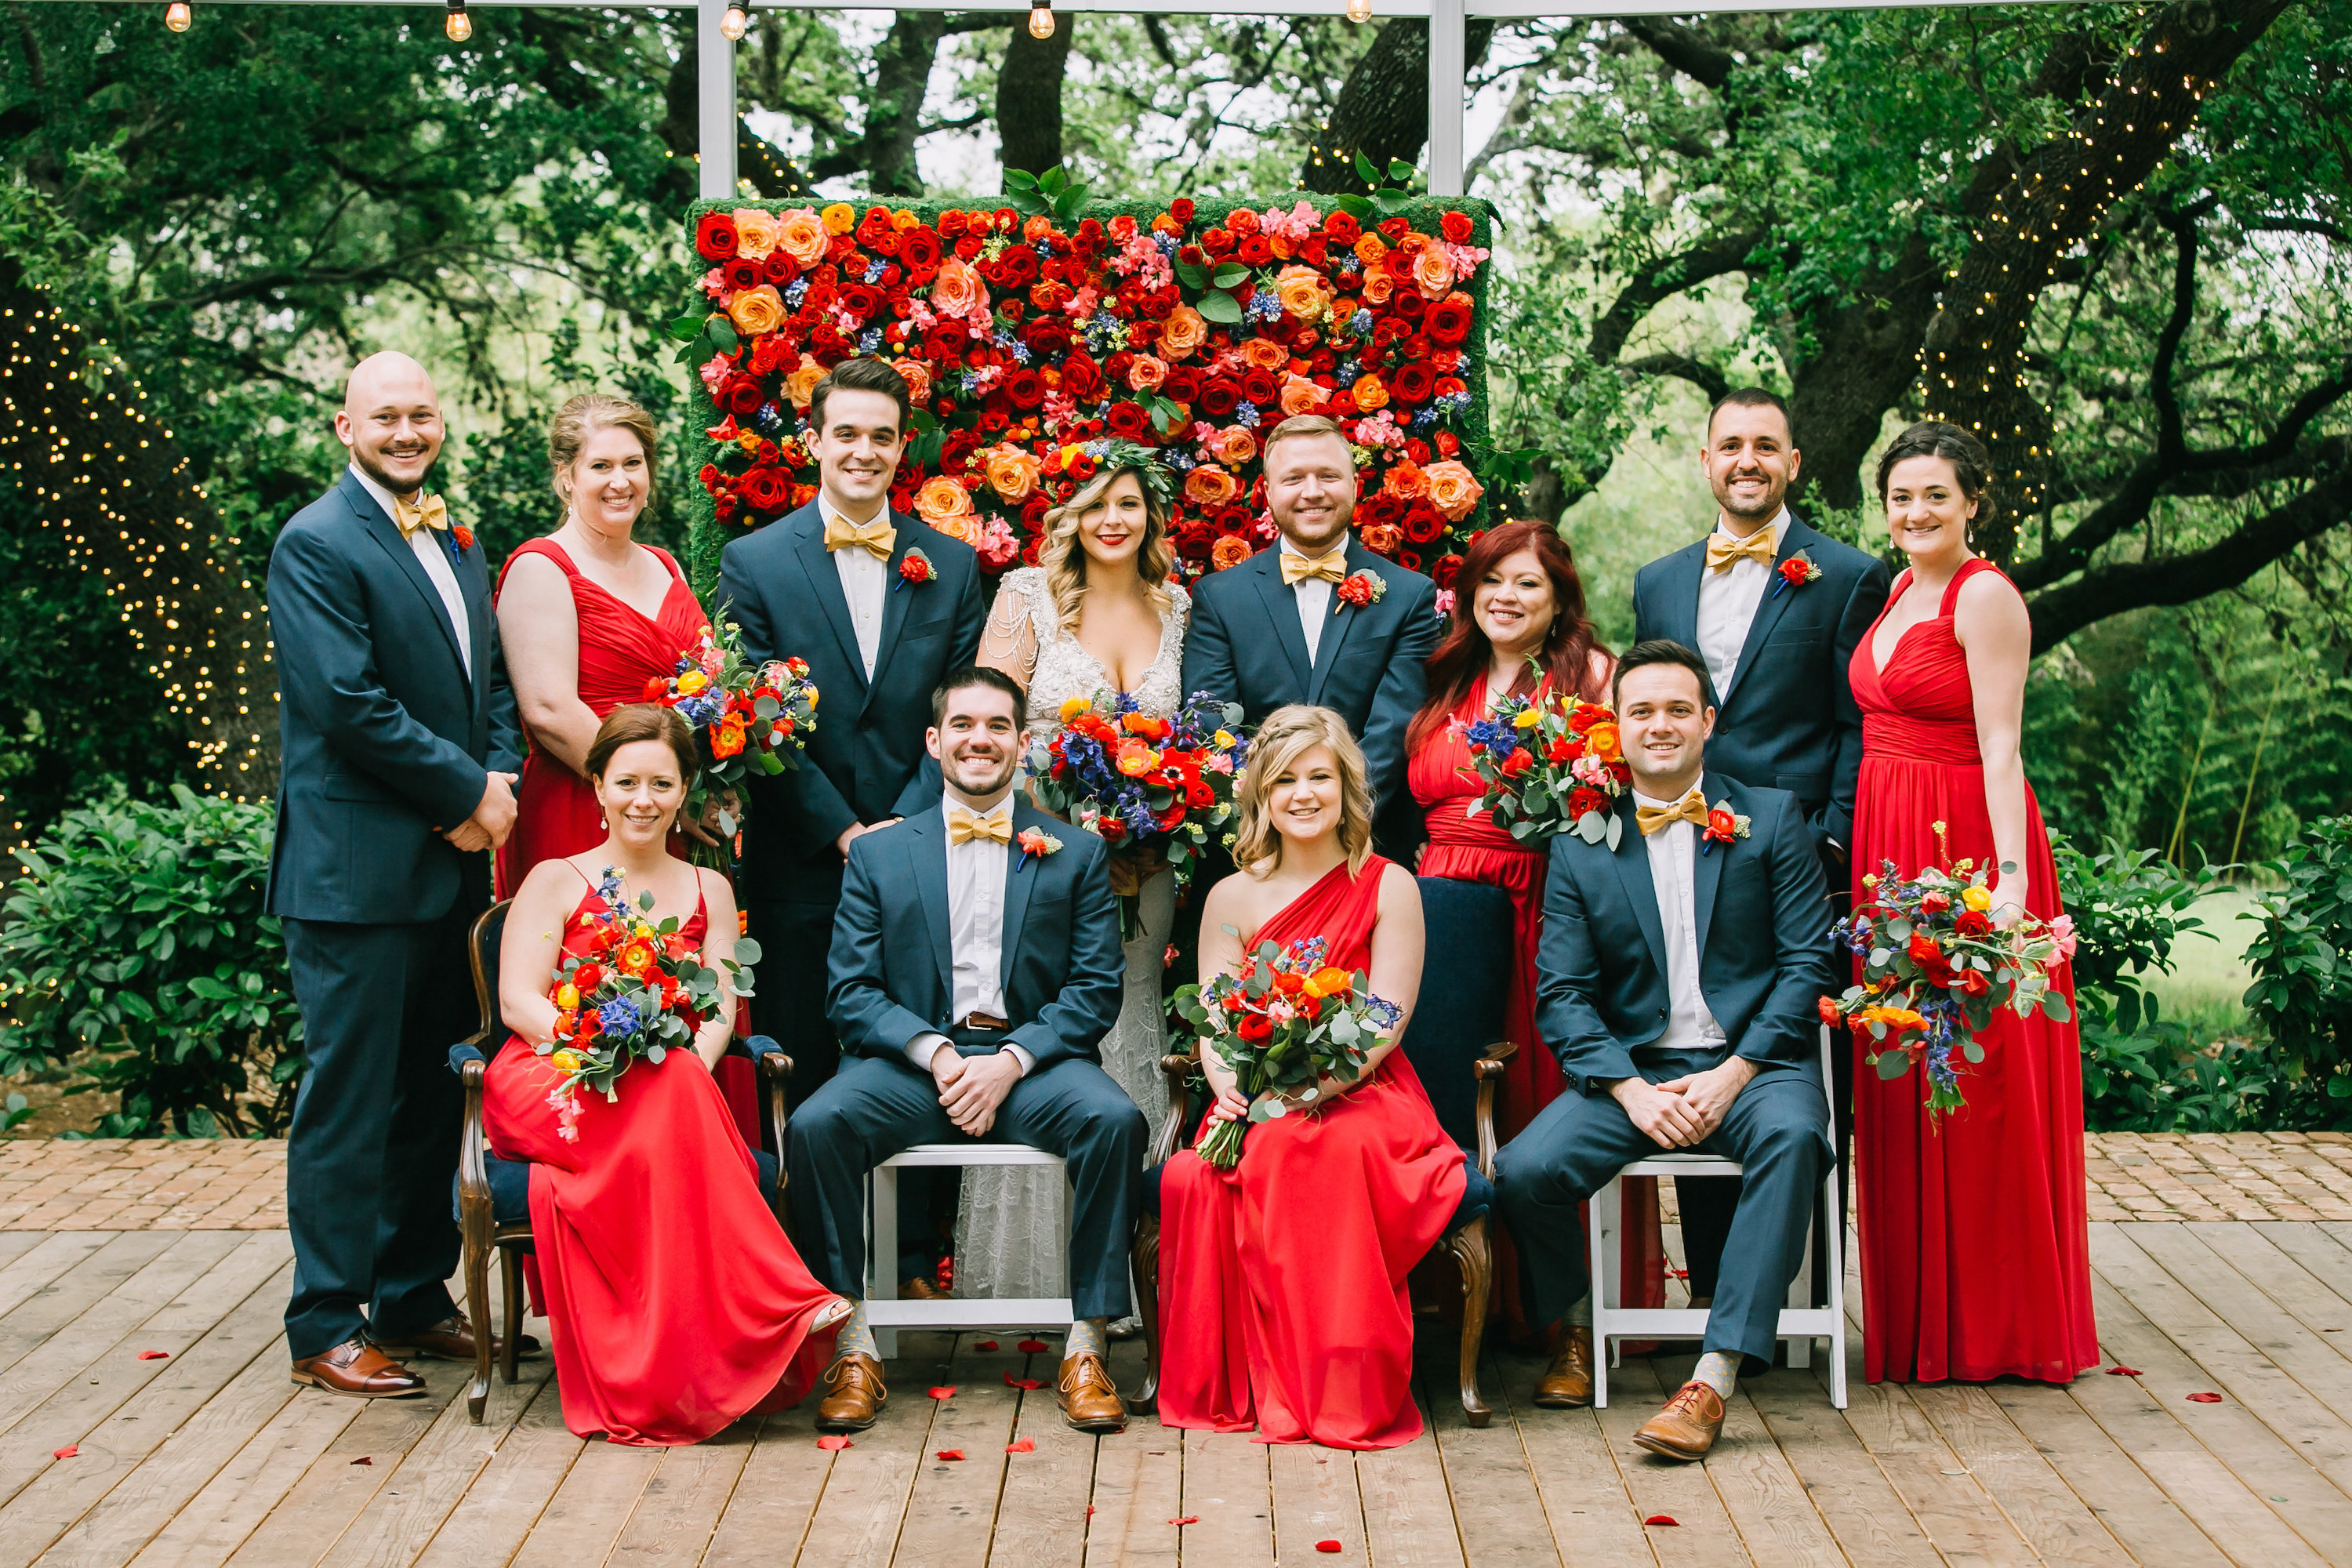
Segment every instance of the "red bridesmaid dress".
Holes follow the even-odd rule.
[[[485,1122],[492,1150],[501,1157],[532,1162],[530,1200],[539,1295],[547,1313],[565,1424],[573,1433],[640,1447],[698,1443],[743,1415],[783,1409],[801,1399],[831,1356],[832,1331],[812,1333],[813,1320],[835,1298],[808,1272],[757,1189],[754,1163],[698,1053],[675,1049],[658,1066],[639,1059],[617,1080],[618,1100],[582,1091],[574,1142],[562,1139],[547,1097],[555,1071],[519,1037],[511,1037],[485,1074]],[[591,887],[567,923],[566,950],[581,938],[577,917],[597,907]],[[698,944],[708,927],[700,904],[679,934]]]
[[[661,561],[673,579],[655,618],[650,618],[578,571],[569,553],[551,538],[538,538],[521,544],[500,571],[499,592],[516,560],[530,553],[552,561],[566,575],[578,622],[578,690],[580,699],[600,721],[619,705],[643,700],[648,680],[674,676],[678,657],[698,641],[709,620],[671,555],[657,547],[643,546]],[[542,860],[582,854],[604,841],[607,830],[589,783],[551,753],[533,744],[520,771],[516,826],[494,861],[498,898],[511,898],[530,870]],[[737,1128],[746,1142],[757,1142],[761,1128],[756,1076],[749,1063],[734,1057],[719,1063],[719,1080]],[[686,839],[674,833],[671,852],[685,858]]]
[[[1507,1144],[1565,1088],[1560,1068],[1537,1029],[1537,961],[1549,858],[1547,841],[1529,846],[1494,824],[1491,813],[1467,814],[1482,791],[1466,744],[1449,724],[1433,731],[1408,758],[1408,786],[1424,812],[1428,841],[1420,858],[1420,875],[1498,886],[1509,895],[1513,908],[1514,964],[1505,1014],[1506,1036],[1520,1046],[1502,1079],[1496,1110],[1497,1140]],[[1664,1306],[1664,1260],[1654,1178],[1631,1177],[1622,1183],[1622,1278],[1625,1307],[1656,1308]],[[1496,1310],[1505,1316],[1515,1340],[1528,1337],[1514,1247],[1499,1230],[1494,1237]],[[1485,713],[1487,689],[1482,680],[1448,718],[1473,722]]]
[[[1346,1096],[1318,1113],[1294,1115],[1249,1128],[1239,1164],[1224,1172],[1183,1151],[1164,1168],[1160,1191],[1162,1236],[1158,1275],[1163,1328],[1160,1419],[1164,1426],[1257,1433],[1256,1441],[1364,1449],[1402,1446],[1423,1429],[1411,1385],[1414,1331],[1406,1276],[1439,1239],[1465,1191],[1464,1154],[1441,1127],[1409,1060],[1396,1049]],[[1355,878],[1344,862],[1265,922],[1244,945],[1325,937],[1328,963],[1358,971],[1368,967],[1384,859],[1373,855]]]
[[[1987,1059],[1959,1068],[1966,1108],[1929,1123],[1916,1070],[1888,1081],[1858,1062],[1855,1076],[1857,1222],[1860,1229],[1866,1379],[1911,1382],[2018,1377],[2063,1384],[2098,1363],[2088,1258],[2081,1064],[2076,1025],[2000,1010],[1979,1038]],[[1993,565],[1972,558],[1948,586],[1936,617],[1906,630],[1882,669],[1874,658],[1875,624],[1853,655],[1849,679],[1865,721],[1853,855],[1857,905],[1870,897],[1858,879],[1890,860],[1906,875],[1945,860],[1933,825],[1944,824],[1950,859],[1994,860],[1968,665],[1951,620],[1961,584]],[[2055,868],[2038,804],[2027,786],[2027,911],[2046,921],[2062,913]],[[1890,609],[1912,581],[1906,570],[1889,596]],[[2057,982],[2071,1003],[2071,972]]]

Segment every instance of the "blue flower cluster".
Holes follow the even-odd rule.
[[[1272,289],[1259,289],[1254,292],[1245,308],[1246,314],[1259,321],[1269,322],[1278,320],[1284,311],[1278,296]]]
[[[597,1010],[603,1037],[617,1043],[632,1037],[643,1026],[644,1019],[636,1002],[630,997],[618,997],[604,1003]]]
[[[1507,757],[1521,747],[1521,732],[1506,719],[1484,718],[1464,725],[1463,731],[1465,741],[1475,750],[1486,750],[1498,759]]]
[[[1234,424],[1246,428],[1256,428],[1262,422],[1262,415],[1255,404],[1244,400],[1237,403],[1233,414]]]
[[[1127,844],[1167,837],[1152,805],[1153,793],[1167,795],[1167,786],[1151,784],[1124,773],[1118,767],[1117,746],[1072,728],[1059,734],[1066,773],[1059,785],[1079,799],[1092,802],[1103,818],[1114,819],[1125,829]],[[1172,732],[1154,748],[1213,748],[1213,737],[1223,721],[1223,705],[1206,692],[1197,693],[1171,718]],[[1098,695],[1095,700],[1099,715],[1112,721],[1140,710],[1137,699],[1129,692]],[[1050,767],[1049,753],[1042,747],[1032,762],[1033,772],[1043,775]],[[1246,760],[1246,742],[1236,745],[1234,753],[1236,773]]]

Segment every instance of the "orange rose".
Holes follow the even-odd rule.
[[[919,359],[901,358],[890,363],[908,384],[910,399],[918,405],[926,403],[930,399],[932,382],[931,374],[928,363]]]
[[[1280,369],[1288,363],[1291,356],[1288,349],[1282,344],[1265,338],[1253,336],[1241,344],[1244,363],[1253,367],[1269,370]]]
[[[772,285],[763,284],[737,293],[728,307],[728,314],[738,331],[745,336],[757,336],[776,331],[787,313],[777,289]]]
[[[1427,494],[1431,501],[1448,521],[1458,522],[1466,518],[1483,495],[1483,488],[1469,469],[1458,460],[1444,459],[1430,465],[1425,471]]]
[[[782,390],[795,408],[807,409],[814,388],[825,374],[825,367],[803,353],[800,365],[784,378]]]
[[[1384,493],[1407,502],[1419,500],[1430,492],[1425,471],[1407,459],[1397,463],[1388,470],[1382,489]]]
[[[731,216],[738,233],[737,253],[741,258],[751,260],[763,260],[777,246],[781,224],[776,216],[758,208],[735,209]]]
[[[1391,298],[1395,285],[1394,279],[1384,269],[1366,273],[1360,290],[1362,300],[1366,305],[1380,306],[1388,303]]]
[[[1452,264],[1442,247],[1433,244],[1422,247],[1412,258],[1412,280],[1427,300],[1442,300],[1452,288],[1454,274]]]
[[[1386,406],[1391,402],[1387,390],[1377,375],[1369,374],[1362,376],[1353,384],[1352,395],[1359,410],[1364,413],[1370,413]]]
[[[1312,322],[1320,319],[1328,309],[1332,296],[1332,289],[1321,272],[1304,266],[1290,266],[1284,268],[1276,279],[1275,292],[1285,311],[1302,321]]]
[[[1294,374],[1287,376],[1280,388],[1279,405],[1286,417],[1307,413],[1321,405],[1328,397],[1325,390],[1305,376]]]
[[[1360,235],[1353,247],[1354,254],[1369,271],[1379,264],[1388,253],[1388,247],[1384,239],[1376,232],[1367,230]]]
[[[1214,433],[1204,444],[1211,455],[1229,468],[1240,468],[1256,457],[1258,447],[1255,435],[1248,428],[1236,425],[1227,426]]]
[[[1018,504],[1029,499],[1035,491],[1041,466],[1038,458],[1013,446],[999,446],[982,453],[986,481],[1001,500],[1009,504]]]
[[[1029,293],[1029,301],[1033,308],[1042,313],[1054,311],[1075,296],[1074,292],[1066,283],[1053,279],[1045,279],[1033,286]]]
[[[1241,487],[1237,479],[1223,468],[1213,464],[1203,464],[1192,469],[1187,477],[1184,490],[1186,500],[1202,508],[1223,505],[1240,494]]]
[[[824,223],[811,208],[792,209],[779,216],[775,246],[804,268],[817,265],[827,252],[831,238]]]
[[[1152,355],[1139,354],[1134,357],[1128,373],[1128,384],[1131,390],[1140,393],[1154,390],[1163,384],[1169,368],[1165,362]]]
[[[977,272],[960,259],[950,257],[943,261],[929,287],[929,302],[934,312],[953,317],[965,317],[988,306],[987,289]]]
[[[1227,570],[1250,559],[1254,552],[1247,541],[1236,536],[1223,536],[1216,540],[1212,549],[1212,566],[1218,571]]]
[[[977,546],[980,531],[969,493],[959,480],[941,475],[928,479],[916,493],[913,503],[914,512],[931,527]]]
[[[1366,547],[1380,554],[1391,555],[1402,545],[1403,536],[1401,528],[1392,524],[1370,524],[1360,529],[1360,538]]]
[[[1181,361],[1197,350],[1207,337],[1207,323],[1198,311],[1187,305],[1179,304],[1160,324],[1160,342],[1163,353],[1170,361]]]

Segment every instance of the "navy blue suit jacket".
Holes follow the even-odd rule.
[[[819,693],[818,722],[797,768],[775,778],[754,777],[744,837],[743,882],[747,902],[831,903],[838,895],[844,865],[835,841],[849,826],[926,809],[940,798],[936,772],[923,778],[931,694],[946,674],[974,660],[985,614],[975,552],[914,518],[893,513],[897,530],[874,677],[867,681],[836,566],[824,548],[822,510],[815,502],[729,544],[722,552],[716,615],[740,625],[746,651],[756,660],[801,657]],[[918,547],[933,565],[937,577],[924,584],[902,583],[898,565]]]
[[[487,892],[488,854],[461,855],[436,829],[457,829],[479,805],[489,771],[518,771],[521,742],[501,652],[485,563],[478,542],[453,561],[470,628],[470,679],[445,604],[409,542],[348,468],[334,488],[290,519],[273,543],[268,596],[279,679],[280,781],[268,908],[281,918],[365,924],[420,923],[445,916],[470,880]]]
[[[1702,992],[1733,1053],[1753,1060],[1760,1070],[1791,1071],[1820,1086],[1817,999],[1837,987],[1826,879],[1798,802],[1785,791],[1748,787],[1710,767],[1701,780],[1706,800],[1750,817],[1750,837],[1695,853],[1693,895]],[[1657,1082],[1718,1064],[1723,1055],[1655,1048],[1669,1019],[1664,928],[1648,854],[1629,793],[1616,804],[1624,826],[1615,851],[1564,834],[1552,840],[1538,954],[1538,1025],[1573,1088],[1591,1095],[1611,1080],[1640,1075]]]
[[[1861,715],[1851,691],[1847,669],[1856,647],[1887,602],[1891,578],[1884,562],[1814,531],[1791,514],[1775,565],[1803,550],[1823,573],[1817,582],[1767,591],[1752,621],[1728,689],[1718,693],[1716,727],[1706,746],[1707,766],[1753,786],[1788,790],[1801,801],[1819,848],[1831,839],[1850,848],[1862,745]],[[1696,648],[1699,584],[1705,569],[1705,538],[1642,568],[1634,585],[1635,640],[1665,638]]]
[[[945,816],[936,802],[919,814],[852,841],[830,952],[828,1014],[845,1051],[905,1061],[908,1044],[924,1032],[952,1033],[952,961]],[[1038,828],[1059,841],[1061,848],[1040,857],[1008,848],[1001,972],[1009,1032],[1003,1038],[1029,1052],[1039,1068],[1070,1058],[1099,1062],[1098,1043],[1120,1013],[1126,971],[1102,840],[1037,810],[1015,795],[1013,829]]]
[[[1246,562],[1203,577],[1194,586],[1182,666],[1182,687],[1187,695],[1204,690],[1244,708],[1245,722],[1255,725],[1276,708],[1297,702],[1318,705],[1339,711],[1364,749],[1376,814],[1384,826],[1404,826],[1412,803],[1406,784],[1405,732],[1426,693],[1426,660],[1435,648],[1443,625],[1434,611],[1436,587],[1429,578],[1390,562],[1367,548],[1350,532],[1346,547],[1349,572],[1374,574],[1387,584],[1380,601],[1360,608],[1337,600],[1311,665],[1307,657],[1294,589],[1282,584],[1277,547],[1262,551]]]

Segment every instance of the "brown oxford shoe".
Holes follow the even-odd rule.
[[[383,1336],[373,1342],[388,1355],[406,1359],[429,1359],[470,1363],[477,1360],[476,1331],[461,1310],[442,1321],[404,1333]],[[542,1348],[534,1336],[523,1335],[517,1340],[517,1354],[521,1357],[536,1356]],[[491,1351],[494,1357],[501,1352],[502,1345],[493,1336]]]
[[[1104,1434],[1121,1432],[1128,1422],[1125,1407],[1100,1357],[1090,1351],[1067,1357],[1063,1363],[1056,1388],[1066,1424],[1079,1431]]]
[[[1672,1459],[1692,1462],[1705,1458],[1718,1436],[1724,1418],[1723,1402],[1710,1385],[1695,1380],[1683,1385],[1656,1415],[1638,1429],[1633,1440],[1639,1447]]]
[[[898,1299],[929,1301],[945,1300],[950,1299],[949,1293],[941,1289],[934,1280],[918,1277],[902,1281]]]
[[[821,1431],[840,1433],[864,1430],[874,1425],[887,1399],[880,1362],[860,1352],[843,1356],[829,1368],[820,1380],[828,1392],[817,1409],[816,1426]]]
[[[407,1397],[425,1393],[425,1381],[365,1341],[356,1337],[319,1354],[293,1361],[290,1380],[332,1394],[361,1398]]]
[[[1564,1343],[1539,1381],[1532,1403],[1545,1408],[1570,1408],[1590,1406],[1593,1397],[1593,1351],[1591,1327],[1583,1325],[1570,1326]]]

